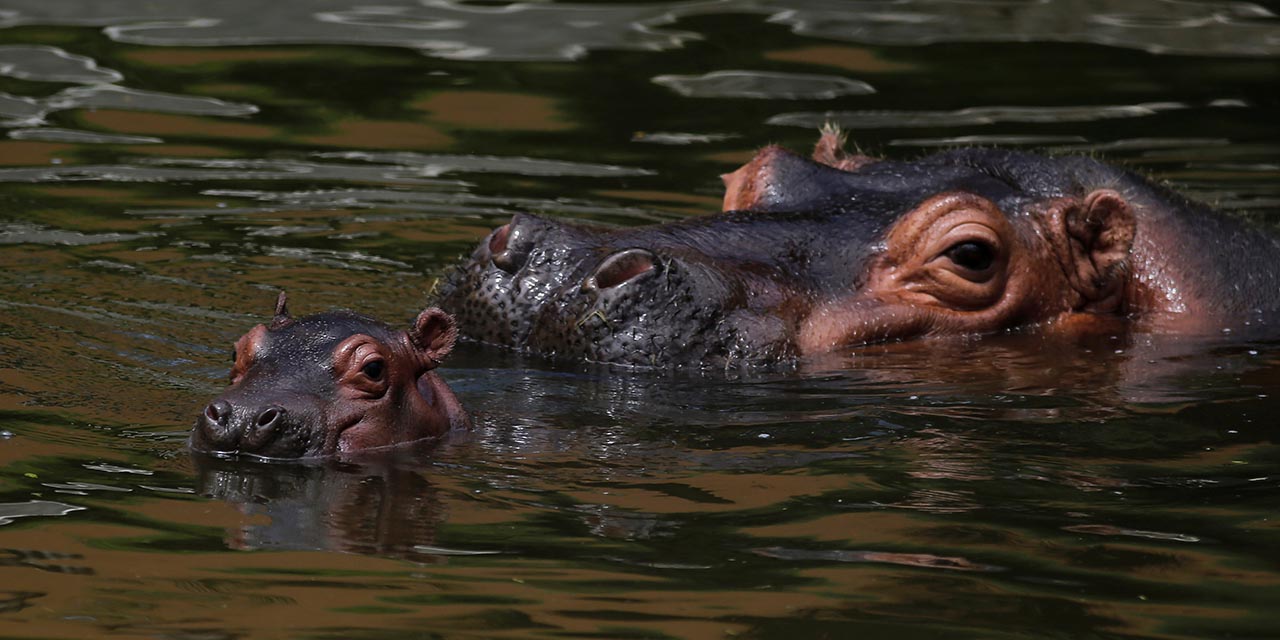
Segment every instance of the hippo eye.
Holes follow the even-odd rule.
[[[963,268],[977,272],[982,272],[991,267],[995,260],[995,250],[988,243],[976,241],[965,241],[952,246],[943,254],[955,264]]]
[[[381,379],[384,373],[385,366],[383,360],[371,360],[364,365],[361,370],[363,374],[372,380],[376,381]]]

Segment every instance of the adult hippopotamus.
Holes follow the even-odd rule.
[[[229,387],[203,409],[190,435],[190,447],[195,451],[219,454],[245,454],[265,458],[306,458],[351,453],[439,436],[450,429],[469,427],[470,417],[435,369],[453,348],[457,333],[455,319],[435,307],[422,311],[407,331],[397,331],[376,320],[348,311],[330,311],[295,319],[288,313],[285,293],[280,294],[271,326],[257,325],[235,343]]]
[[[1275,318],[1280,307],[1280,246],[1272,236],[1176,194],[1137,175],[1086,157],[1053,157],[996,149],[955,149],[910,162],[883,160],[845,152],[839,131],[825,129],[811,160],[771,146],[724,179],[727,187],[722,214],[654,226],[616,229],[567,224],[535,215],[519,214],[484,239],[468,260],[442,279],[437,304],[457,316],[468,337],[540,354],[655,367],[735,365],[787,361],[851,345],[943,334],[981,334],[1040,322],[1075,332],[1118,317],[1156,331],[1197,332],[1258,325]]]

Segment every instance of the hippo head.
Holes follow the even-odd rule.
[[[235,343],[229,388],[207,405],[196,421],[189,443],[194,451],[219,454],[247,454],[264,458],[307,458],[354,452],[432,437],[469,424],[469,418],[448,386],[434,370],[452,349],[457,334],[453,317],[434,307],[420,313],[408,331],[397,331],[378,321],[349,311],[332,311],[294,319],[288,314],[285,295],[281,292],[272,324],[255,326]]]
[[[1135,220],[1125,197],[1103,185],[1116,183],[1119,172],[1084,158],[1055,159],[995,150],[956,151],[913,162],[880,161],[843,152],[837,132],[827,131],[811,161],[776,147],[765,148],[748,164],[725,177],[727,192],[721,214],[649,227],[613,229],[573,225],[522,213],[491,233],[465,262],[442,280],[437,303],[458,317],[470,338],[542,354],[642,366],[725,366],[785,361],[841,346],[933,334],[983,333],[1080,311],[1115,311],[1122,303],[1124,267],[1134,241]]]

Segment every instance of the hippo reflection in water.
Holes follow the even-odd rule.
[[[789,361],[851,345],[935,335],[978,334],[1039,323],[1065,331],[1089,331],[1124,318],[1143,330],[1185,333],[1263,325],[1280,310],[1280,248],[1273,237],[1130,173],[1085,157],[1051,157],[993,149],[950,150],[912,162],[881,160],[845,152],[839,131],[824,130],[811,161],[774,146],[761,150],[751,162],[727,176],[723,214],[654,226],[618,230],[569,224],[521,213],[485,238],[469,259],[442,279],[437,304],[455,315],[466,337],[540,354],[643,366],[721,366]]]

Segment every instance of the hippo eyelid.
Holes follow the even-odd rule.
[[[385,379],[387,356],[387,348],[377,339],[365,334],[356,334],[339,343],[333,350],[333,366],[335,374],[340,378],[351,381],[364,377],[375,382],[380,382]],[[372,363],[377,363],[382,370],[377,377],[370,375],[366,370]]]

